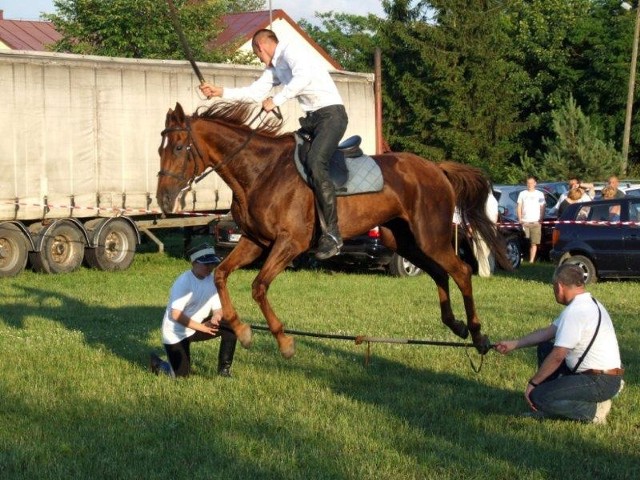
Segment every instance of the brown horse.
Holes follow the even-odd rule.
[[[278,135],[278,124],[266,122],[254,129],[246,125],[253,115],[253,107],[246,104],[219,102],[205,110],[186,117],[180,104],[168,112],[159,150],[161,161],[157,191],[158,204],[165,213],[177,212],[184,192],[199,175],[214,170],[233,191],[232,214],[243,233],[240,242],[216,269],[215,281],[223,307],[223,316],[229,323],[243,346],[249,348],[252,338],[251,326],[240,321],[227,289],[227,278],[236,269],[249,264],[267,251],[266,260],[252,285],[252,292],[284,357],[289,359],[295,352],[293,339],[284,333],[284,328],[268,301],[267,292],[272,281],[299,255],[312,247],[319,229],[313,193],[298,173],[293,161],[295,142],[293,134]],[[471,227],[482,235],[496,252],[500,265],[508,265],[504,248],[500,243],[494,226],[485,214],[485,203],[490,190],[488,180],[479,169],[451,162],[436,164],[409,153],[387,153],[373,157],[382,170],[384,186],[381,192],[338,197],[339,232],[346,238],[361,234],[377,225],[381,226],[382,241],[387,246],[429,274],[437,284],[442,320],[456,335],[466,339],[470,330],[474,345],[481,354],[489,349],[488,338],[482,334],[472,295],[471,268],[457,257],[452,244],[454,208],[457,204]],[[450,303],[448,279],[451,275],[463,295],[467,324],[455,319]]]

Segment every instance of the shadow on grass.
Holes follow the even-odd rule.
[[[612,478],[610,471],[635,473],[640,460],[639,454],[620,456],[614,444],[590,439],[588,434],[576,434],[577,429],[595,428],[563,421],[561,428],[553,421],[551,427],[515,417],[526,408],[520,392],[492,387],[482,383],[482,376],[470,379],[454,373],[432,371],[428,366],[413,368],[402,362],[376,357],[368,369],[360,366],[364,353],[355,354],[338,343],[296,338],[299,348],[327,359],[325,364],[310,364],[302,358],[284,363],[273,342],[269,347],[257,348],[258,357],[242,359],[269,377],[285,367],[290,378],[313,378],[314,382],[358,404],[370,405],[409,429],[419,433],[396,445],[389,438],[379,440],[388,448],[393,448],[398,456],[412,459],[418,466],[417,478],[433,478],[430,470],[435,465],[444,472],[458,471],[461,478],[472,478],[480,468],[484,478],[514,478],[513,473],[521,471],[532,477],[575,478],[576,463],[565,459],[580,459],[580,478]],[[50,418],[51,410],[41,411],[30,402],[13,395],[6,387],[0,395],[5,414],[28,419],[38,426],[38,437],[57,446],[53,456],[31,459],[42,464],[50,463],[54,478],[79,467],[73,457],[84,456],[108,477],[121,478],[121,470],[113,470],[113,459],[133,458],[139,464],[130,478],[143,471],[151,478],[181,477],[187,464],[190,478],[209,478],[229,475],[233,478],[278,478],[310,478],[309,472],[323,472],[315,478],[353,478],[344,472],[341,456],[330,452],[340,452],[342,444],[327,431],[299,431],[278,423],[278,418],[261,417],[258,425],[217,422],[216,448],[209,448],[206,457],[195,462],[181,449],[172,463],[163,461],[173,455],[177,435],[181,435],[193,451],[202,448],[203,438],[209,438],[208,428],[198,426],[203,419],[186,415],[173,418],[167,408],[158,408],[159,397],[141,397],[142,408],[132,412],[116,403],[95,405],[69,384],[69,406],[60,405],[59,420],[67,426],[62,428]],[[91,306],[63,294],[20,286],[24,295],[2,310],[0,318],[15,328],[23,327],[25,317],[35,315],[49,319],[71,330],[82,332],[87,345],[107,347],[114,355],[145,368],[147,359],[149,333],[158,328],[162,312],[160,308]],[[235,435],[246,438],[257,437],[275,451],[297,444],[302,462],[296,471],[283,472],[244,458],[241,465],[236,464]],[[14,472],[21,471],[22,454],[18,445],[0,455],[0,464],[11,465]],[[91,414],[91,422],[74,418],[78,411]],[[625,360],[637,365],[639,354],[633,350]],[[175,389],[189,389],[189,381],[175,383]],[[237,381],[242,381],[242,369],[236,369]],[[460,355],[443,348],[443,355]],[[199,439],[194,442],[187,437],[192,432]],[[504,465],[510,466],[510,474],[504,475]],[[120,321],[127,327],[111,328]],[[372,436],[376,436],[376,426],[371,424]],[[76,437],[86,440],[78,446]],[[87,474],[81,468],[76,474]],[[377,478],[393,478],[387,474]]]

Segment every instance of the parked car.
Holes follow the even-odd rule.
[[[494,195],[498,202],[499,212],[507,218],[517,220],[517,200],[520,192],[527,188],[523,185],[493,185],[493,191]],[[561,187],[555,184],[539,184],[536,189],[540,191],[544,194],[546,203],[545,212],[545,218],[550,218],[555,217],[555,206],[561,194],[555,192]],[[543,185],[553,185],[546,187]]]
[[[344,244],[339,255],[321,262],[305,252],[294,261],[294,267],[321,265],[334,266],[353,266],[372,269],[383,269],[393,276],[404,277],[420,275],[423,271],[382,244],[379,227],[374,227],[365,234],[344,240]],[[217,254],[224,258],[235,246],[241,238],[242,233],[230,214],[226,215],[216,222],[213,232]],[[520,225],[509,221],[500,221],[499,231],[504,235],[507,246],[507,254],[513,268],[520,266],[525,239]],[[458,255],[476,271],[477,265],[470,242],[461,227],[458,236]]]
[[[364,234],[349,239],[345,239],[340,255],[331,258],[323,262],[317,260],[311,255],[304,253],[294,261],[293,267],[321,265],[344,265],[375,269],[383,268],[391,275],[402,277],[418,276],[422,271],[404,258],[384,246],[381,242],[379,228],[375,227]],[[215,224],[213,234],[218,255],[224,258],[235,246],[241,238],[242,233],[230,214],[225,215]]]
[[[605,278],[625,278],[640,277],[640,197],[630,196],[622,199],[604,200],[571,204],[563,213],[558,224],[554,227],[552,238],[553,247],[550,253],[551,259],[558,264],[571,263],[579,265],[584,270],[585,282],[592,283]],[[620,222],[612,222],[613,216],[619,210]]]

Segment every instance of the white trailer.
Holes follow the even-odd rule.
[[[209,175],[187,195],[184,215],[162,217],[155,196],[159,160],[158,151],[166,113],[179,102],[188,113],[209,102],[199,93],[198,82],[187,61],[129,59],[3,50],[0,54],[0,132],[0,277],[17,275],[30,263],[35,270],[48,273],[68,272],[77,269],[84,259],[89,266],[105,270],[122,270],[131,264],[142,233],[157,241],[151,230],[161,228],[190,227],[208,224],[229,210],[232,198],[231,189],[215,174]],[[340,72],[333,74],[350,117],[347,135],[357,134],[363,136],[363,149],[373,154],[375,149],[374,75]],[[204,76],[213,83],[229,86],[244,86],[256,79],[262,71],[260,67],[219,64],[199,64]],[[298,129],[297,119],[302,114],[295,102],[288,102],[282,112],[285,118],[283,132]]]

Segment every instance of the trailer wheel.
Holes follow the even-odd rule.
[[[0,278],[5,277],[10,277],[15,276],[22,272],[26,266],[28,257],[28,249],[27,242],[23,233],[16,225],[10,223],[0,224]]]
[[[136,247],[136,235],[132,227],[126,220],[118,219],[108,219],[96,226],[93,231],[94,236],[93,241],[96,247],[85,250],[85,258],[87,263],[90,267],[106,271],[127,270],[133,261]]]
[[[85,245],[82,233],[77,226],[69,222],[62,221],[54,224],[48,228],[44,227],[38,234],[41,238],[38,239],[41,246],[40,251],[34,252],[30,252],[29,257],[34,270],[38,272],[55,274],[72,272],[78,269],[82,263]]]

